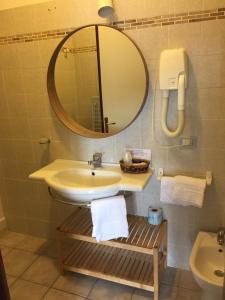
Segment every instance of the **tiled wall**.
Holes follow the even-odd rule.
[[[224,173],[225,157],[225,18],[207,21],[133,29],[125,31],[137,44],[145,57],[150,75],[150,89],[147,102],[139,117],[129,128],[113,137],[97,140],[84,138],[71,133],[57,121],[49,106],[46,88],[46,75],[48,63],[53,50],[60,39],[49,39],[23,43],[0,45],[0,191],[9,228],[12,230],[45,236],[53,234],[56,224],[68,214],[71,208],[53,202],[48,195],[44,184],[28,180],[27,175],[42,165],[56,158],[63,158],[89,160],[94,151],[104,152],[104,161],[118,162],[125,146],[151,148],[153,153],[153,164],[155,168],[163,167],[167,173],[183,172],[189,174],[203,175],[206,170],[212,170],[214,175],[213,185],[207,189],[204,206],[202,209],[163,205],[164,215],[169,221],[169,265],[187,268],[189,254],[198,230],[215,230],[220,226],[225,225],[225,177]],[[152,134],[152,115],[153,89],[157,74],[160,51],[165,48],[184,47],[189,57],[189,79],[187,92],[186,123],[184,135],[197,137],[197,144],[193,149],[167,148],[159,145],[159,143],[177,143],[164,137],[160,128],[160,105],[159,92],[156,93],[156,140]],[[42,4],[0,12],[0,36],[10,36],[25,33],[31,33],[75,27],[105,21],[97,16],[96,2],[92,0],[71,0],[63,1],[59,0],[49,4]],[[146,18],[157,16],[223,8],[225,8],[225,0],[150,0],[114,0],[116,15],[112,21]],[[159,206],[160,182],[153,176],[143,193],[136,193],[128,202],[129,210],[141,215],[146,215],[148,206],[153,205]],[[39,145],[38,140],[44,136],[52,138],[49,147]],[[169,123],[174,123],[173,109],[176,99],[171,100]]]

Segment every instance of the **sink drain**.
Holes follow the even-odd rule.
[[[217,277],[223,277],[224,276],[224,272],[220,270],[215,270],[214,273]]]

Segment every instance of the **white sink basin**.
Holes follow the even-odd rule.
[[[52,163],[30,175],[29,178],[43,180],[53,189],[57,191],[61,195],[66,198],[75,201],[89,201],[96,199],[113,196],[122,190],[127,191],[142,191],[151,175],[150,171],[143,174],[128,174],[122,173],[118,164],[103,164],[103,167],[94,170],[90,168],[86,162],[57,159]]]
[[[72,200],[90,200],[96,198],[100,198],[109,196],[117,194],[119,191],[119,187],[117,183],[121,180],[121,176],[118,173],[114,172],[98,170],[92,170],[77,168],[73,168],[69,169],[61,170],[50,176],[46,177],[46,181],[48,185],[56,190],[64,196]]]

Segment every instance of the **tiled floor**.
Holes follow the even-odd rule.
[[[48,241],[44,239],[7,231],[0,232],[0,246],[2,253],[12,300],[82,300],[86,299],[93,300],[149,300],[153,299],[153,294],[145,291],[89,277],[76,274],[68,273],[61,275],[59,271],[56,258],[57,254],[56,242]],[[201,293],[198,287],[194,281],[190,272],[172,268],[168,268],[162,280],[160,291],[160,300],[199,300],[201,297]]]

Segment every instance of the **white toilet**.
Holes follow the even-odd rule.
[[[203,291],[202,299],[207,300],[222,300],[222,294],[224,271],[224,267],[225,255],[224,250],[217,242],[217,236],[215,233],[203,232],[199,232],[193,247],[189,261],[191,270],[196,281]]]

